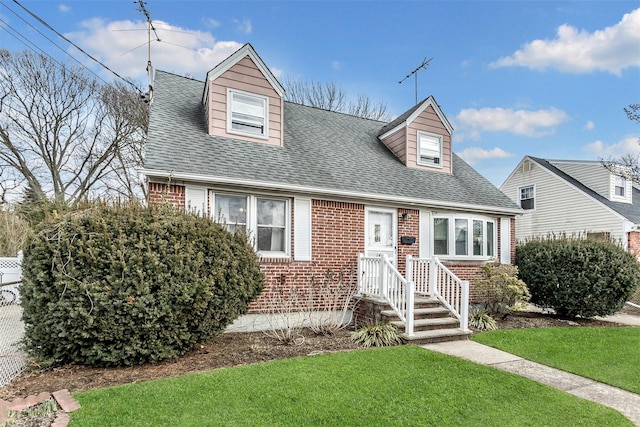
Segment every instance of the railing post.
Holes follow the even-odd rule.
[[[380,257],[381,262],[380,263],[380,277],[379,290],[381,299],[385,299],[388,295],[388,278],[386,262],[388,257],[383,253]]]
[[[362,294],[363,286],[362,282],[363,278],[363,266],[362,268],[364,254],[360,253],[359,252],[358,257],[357,286],[356,295],[361,295]]]
[[[469,281],[461,281],[462,285],[462,291],[460,313],[460,326],[463,331],[468,331],[469,307]]]
[[[437,265],[435,256],[434,256],[430,258],[429,273],[429,287],[428,292],[431,297],[435,297],[436,286],[437,270]]]
[[[406,258],[405,270],[406,276],[406,280],[409,281],[414,281],[413,276],[413,268],[412,255],[407,255]]]
[[[412,281],[407,281],[407,300],[406,319],[406,323],[405,332],[410,336],[414,335],[414,309],[415,283]]]

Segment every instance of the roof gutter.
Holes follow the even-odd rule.
[[[340,197],[374,203],[392,203],[420,207],[427,207],[465,211],[469,210],[486,213],[512,215],[520,215],[524,213],[519,207],[515,209],[449,202],[415,198],[407,198],[385,195],[373,195],[369,193],[364,193],[342,190],[320,188],[297,185],[231,178],[206,176],[196,174],[178,173],[148,169],[142,169],[138,171],[149,177],[155,177],[210,184],[217,184],[238,186],[246,188],[254,188],[270,190],[277,190],[308,195],[318,195]]]

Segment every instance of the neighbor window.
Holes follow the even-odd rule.
[[[625,197],[626,184],[626,180],[622,177],[616,176],[614,179],[614,194],[617,196],[621,197]]]
[[[492,219],[472,216],[466,217],[462,217],[458,215],[447,215],[442,217],[435,217],[433,221],[433,249],[434,255],[447,255],[458,258],[462,257],[469,258],[486,258],[495,256],[495,221]]]
[[[255,244],[257,250],[264,256],[282,257],[288,255],[290,245],[289,240],[291,235],[289,213],[291,202],[287,199],[260,197],[250,195],[222,194],[217,193],[210,199],[215,202],[211,212],[215,212],[214,219],[223,224],[230,232],[246,232]]]
[[[519,196],[520,204],[521,208],[527,210],[531,210],[535,208],[535,194],[534,185],[519,188]]]
[[[418,164],[434,166],[441,166],[442,154],[442,137],[437,135],[430,134],[418,131],[417,135],[418,143]]]
[[[233,133],[239,133],[247,135],[266,138],[268,135],[268,100],[266,97],[230,90],[228,90],[228,116],[227,131]]]

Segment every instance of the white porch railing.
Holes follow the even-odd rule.
[[[413,258],[410,254],[407,257],[407,280],[414,281],[418,293],[425,293],[439,300],[451,313],[455,317],[460,321],[460,328],[464,331],[468,331],[469,291],[469,282],[460,279],[445,266],[435,256],[429,259],[419,258]]]
[[[358,294],[365,295],[374,296],[388,302],[391,307],[405,325],[405,332],[409,335],[413,335],[414,311],[414,300],[415,288],[414,284],[403,277],[385,255],[373,257],[367,257],[360,253],[358,267]]]
[[[429,259],[419,258],[413,258],[410,254],[406,260],[406,279],[401,275],[386,256],[367,257],[360,253],[358,267],[358,294],[374,296],[388,302],[398,316],[405,324],[405,330],[408,335],[413,335],[414,311],[414,293],[428,294],[437,299],[460,321],[460,329],[468,332],[469,290],[469,282],[460,279],[454,274],[435,257]]]

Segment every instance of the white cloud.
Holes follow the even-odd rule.
[[[342,67],[342,63],[339,61],[335,60],[331,62],[331,68],[336,71],[341,69]]]
[[[470,165],[476,164],[478,161],[483,160],[497,158],[509,158],[514,155],[498,147],[488,150],[483,148],[477,147],[470,147],[457,154]]]
[[[236,30],[244,34],[248,35],[252,33],[252,24],[250,20],[246,19],[241,21],[237,19],[234,19],[233,21],[236,27]]]
[[[639,138],[636,136],[630,136],[617,143],[609,145],[599,140],[582,147],[583,151],[593,154],[599,158],[607,159],[610,158],[619,158],[627,154],[640,155],[640,147]]]
[[[568,24],[561,25],[558,29],[556,38],[552,40],[535,40],[525,45],[510,56],[501,58],[490,65],[494,67],[521,66],[537,70],[553,69],[569,73],[586,73],[594,71],[606,71],[619,76],[622,70],[629,67],[640,67],[640,8],[635,11],[625,14],[619,23],[601,30],[590,32],[578,29]]]
[[[70,7],[64,4],[60,4],[58,7],[58,10],[63,13],[69,12],[71,9]]]
[[[203,20],[205,26],[208,28],[214,29],[220,27],[220,22],[214,19],[210,18],[207,18]]]
[[[270,70],[274,76],[275,77],[278,79],[284,74],[284,71],[282,69],[276,68],[270,68]]]
[[[142,78],[146,75],[147,51],[147,40],[146,21],[115,21],[109,22],[96,18],[82,21],[80,31],[65,34],[94,56],[124,77]],[[151,41],[151,59],[155,68],[173,72],[180,75],[189,75],[203,80],[207,72],[243,45],[235,41],[217,41],[211,33],[202,31],[193,31],[160,21],[153,21],[161,42]],[[110,80],[113,76],[101,71],[102,75],[107,75]],[[90,61],[89,66],[94,67],[94,63]]]
[[[595,123],[593,121],[589,121],[584,125],[584,129],[587,130],[593,130],[595,127]]]
[[[480,109],[463,109],[456,117],[456,122],[463,136],[472,139],[479,139],[482,132],[506,132],[529,137],[543,137],[554,133],[556,126],[568,120],[568,114],[560,109],[554,108],[534,111],[497,108],[482,108]]]

